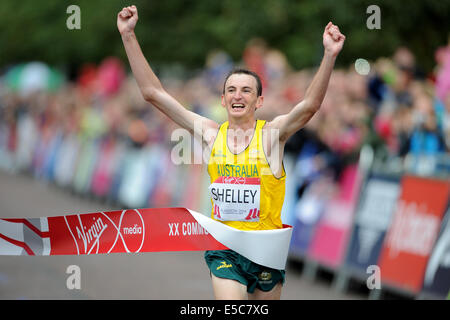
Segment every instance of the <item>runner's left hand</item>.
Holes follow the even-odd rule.
[[[329,22],[325,28],[323,35],[323,43],[325,51],[325,52],[330,54],[334,57],[338,55],[342,48],[345,40],[345,36],[340,32],[338,26],[335,25],[331,22]]]

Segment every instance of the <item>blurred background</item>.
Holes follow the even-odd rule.
[[[221,123],[227,119],[219,100],[225,74],[237,65],[256,71],[263,81],[264,107],[258,110],[258,118],[268,120],[288,112],[302,98],[323,56],[322,32],[329,20],[338,26],[347,39],[337,61],[322,108],[307,125],[287,142],[284,162],[287,173],[286,196],[282,214],[283,222],[294,226],[284,299],[388,299],[447,298],[450,286],[450,227],[448,207],[450,172],[450,1],[421,1],[405,3],[388,1],[296,1],[292,0],[230,1],[75,1],[48,0],[39,2],[3,0],[0,4],[0,212],[2,218],[51,216],[128,208],[184,206],[209,215],[211,204],[206,192],[209,179],[204,165],[174,165],[170,154],[178,141],[171,141],[171,133],[178,127],[144,101],[132,76],[116,24],[116,15],[125,6],[136,4],[140,18],[135,31],[144,53],[166,89],[187,108]],[[201,252],[87,257],[0,257],[0,299],[68,298],[179,299],[212,299],[209,275]],[[67,265],[80,265],[82,273],[82,290],[68,290],[65,285]],[[367,278],[375,273],[366,271],[370,265],[380,266],[382,287],[369,290]],[[79,29],[70,29],[74,12],[66,9],[74,3],[80,8]],[[378,18],[366,9],[373,4],[380,8]],[[371,19],[379,18],[379,28],[369,28]]]

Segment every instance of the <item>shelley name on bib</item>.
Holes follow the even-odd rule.
[[[220,177],[209,187],[214,207],[214,216],[217,220],[226,221],[259,221],[260,199],[260,178],[244,178]]]

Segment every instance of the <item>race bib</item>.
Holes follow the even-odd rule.
[[[243,221],[252,222],[259,221],[260,209],[260,178],[236,177],[225,177],[221,176],[212,183],[209,188],[213,202],[214,210],[214,218],[223,221]]]

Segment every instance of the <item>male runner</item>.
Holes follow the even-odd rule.
[[[193,134],[201,137],[204,147],[211,151],[208,163],[208,172],[211,178],[210,192],[213,204],[212,218],[240,230],[266,230],[282,228],[281,209],[284,200],[285,172],[282,163],[285,143],[293,134],[304,126],[319,109],[324,98],[337,55],[341,51],[345,38],[340,32],[338,27],[329,22],[325,28],[323,35],[324,55],[320,66],[302,100],[289,113],[279,116],[269,122],[255,119],[255,111],[263,105],[262,86],[258,75],[248,70],[239,69],[230,73],[225,80],[222,97],[222,104],[226,109],[229,120],[220,125],[214,121],[187,110],[179,102],[166,92],[159,80],[153,72],[143,54],[134,33],[134,29],[138,19],[137,7],[129,6],[118,12],[117,23],[132,70],[144,99],[149,102],[180,126]],[[261,266],[230,250],[205,252],[205,260],[211,272],[212,284],[216,299],[280,299],[282,286],[284,282],[284,270],[276,270]]]

